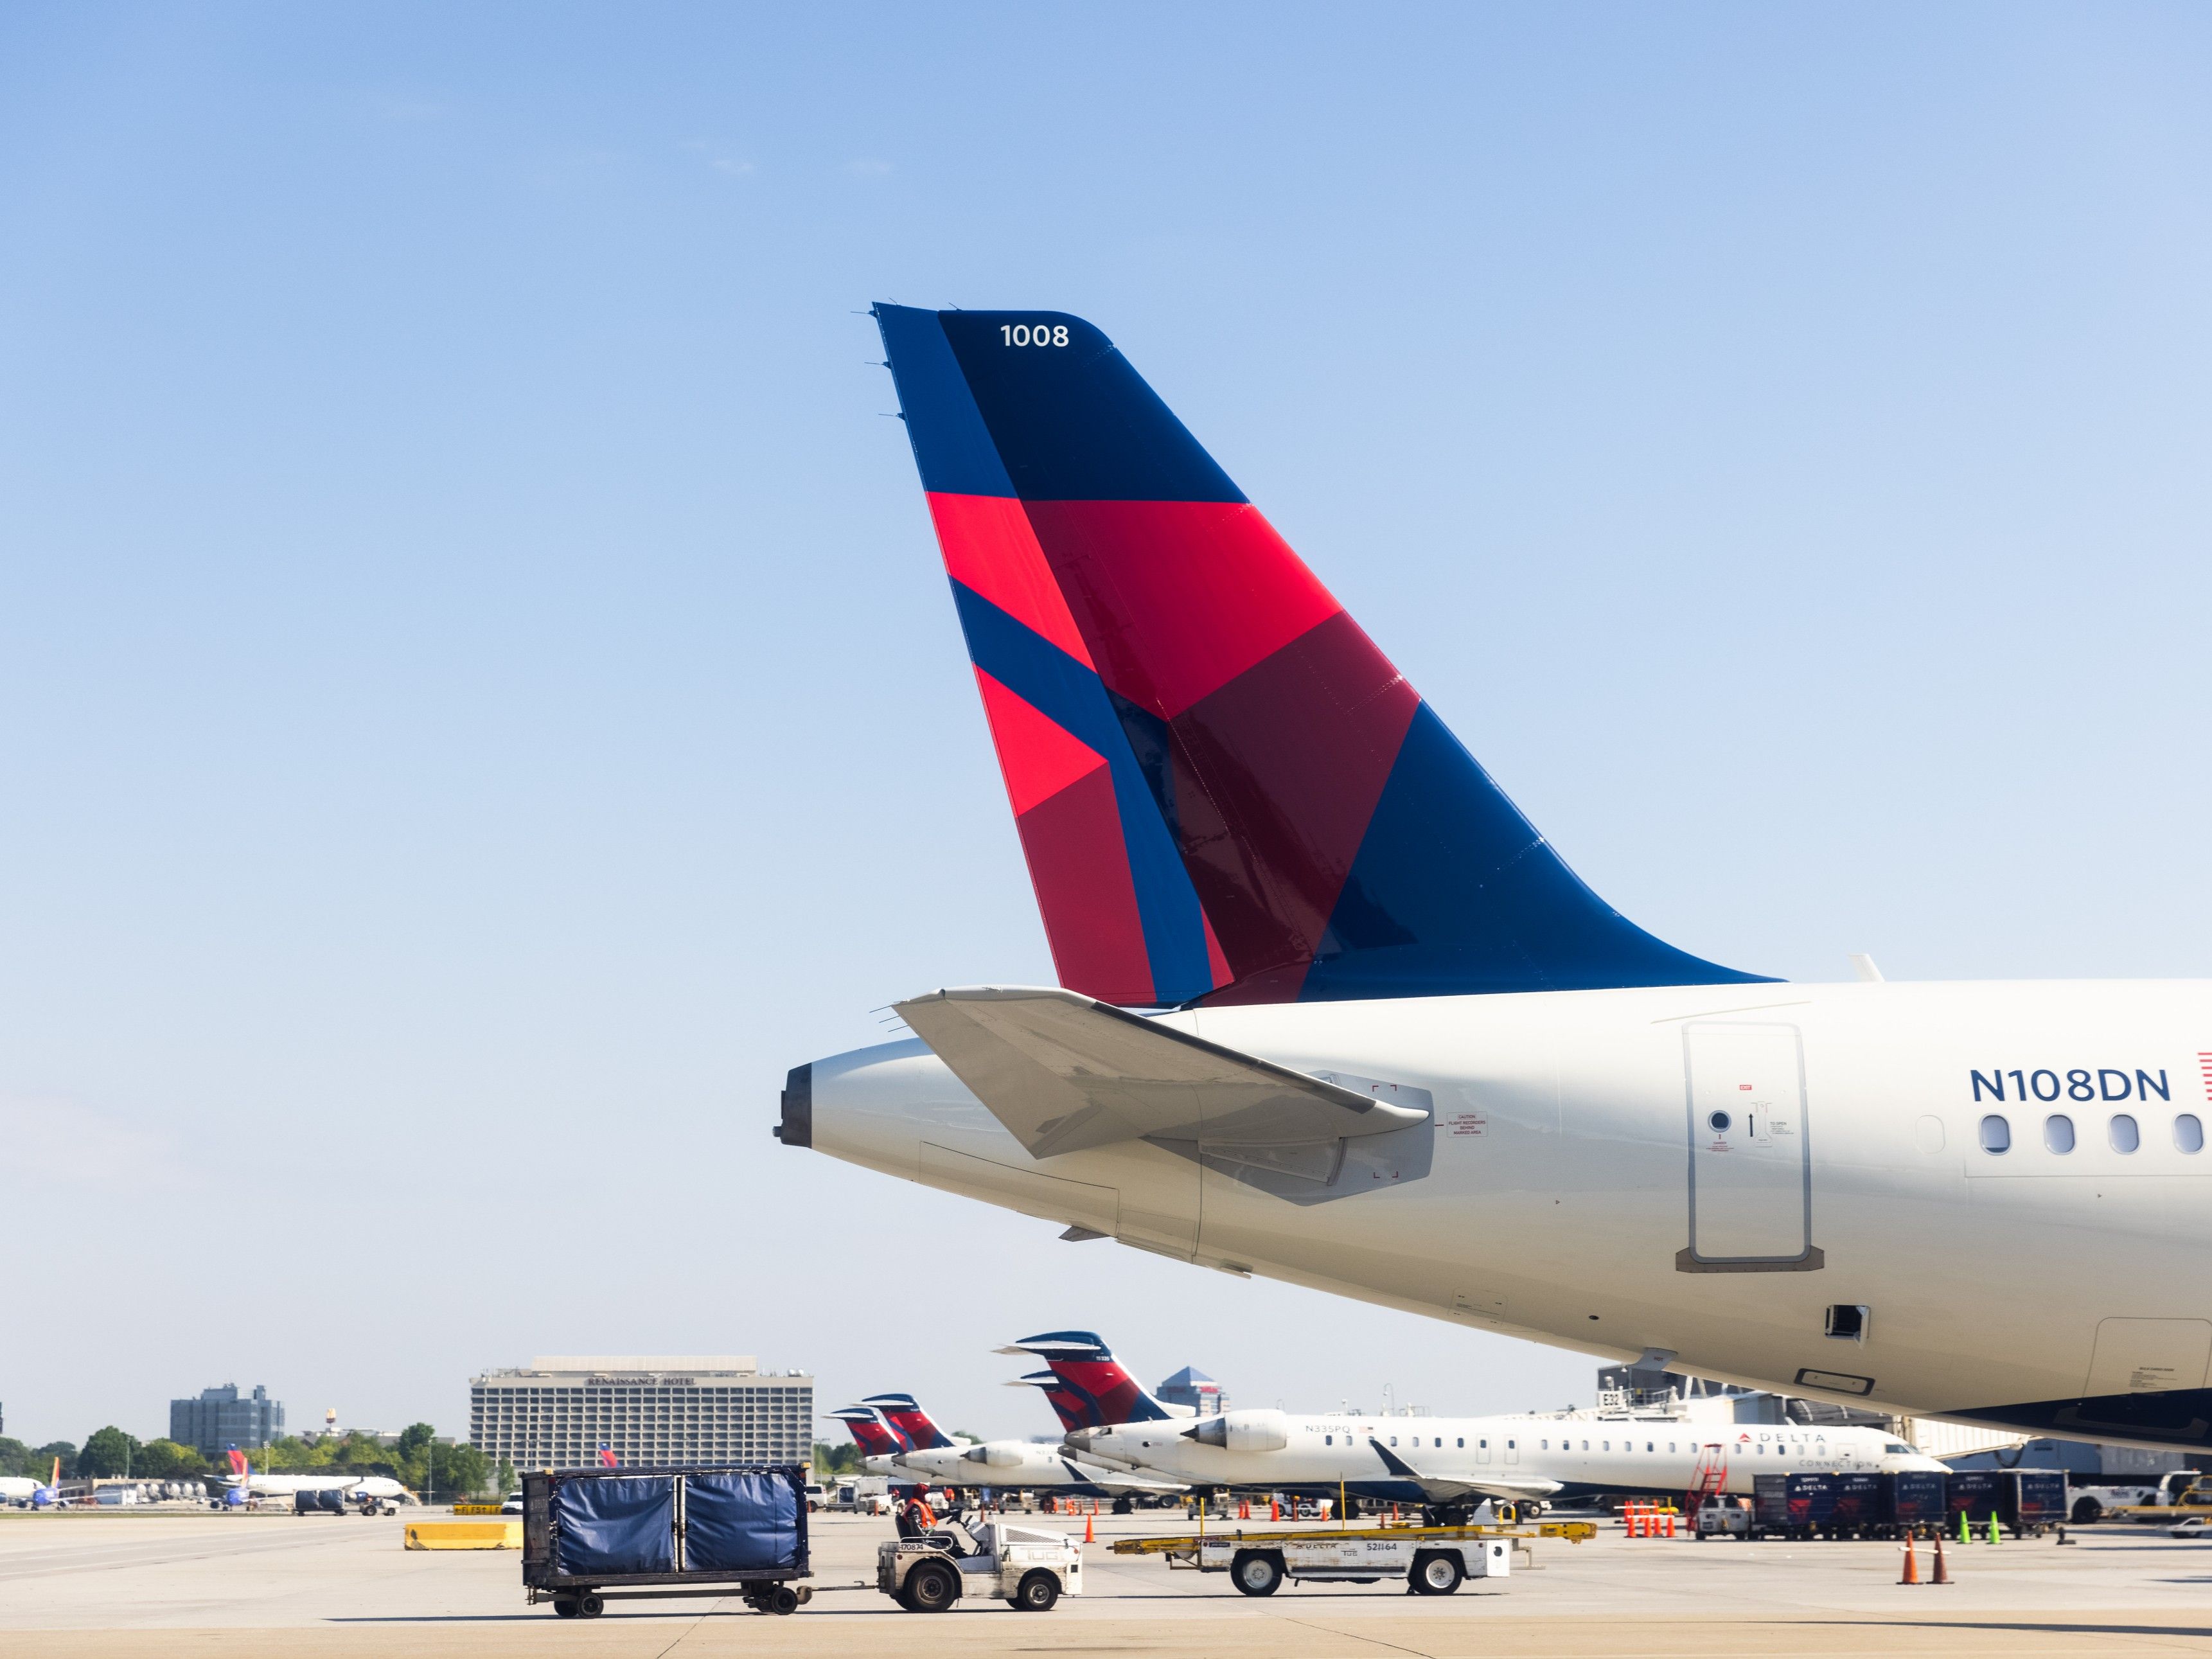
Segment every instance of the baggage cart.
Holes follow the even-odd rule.
[[[534,1472],[523,1475],[523,1577],[530,1605],[549,1600],[559,1617],[597,1617],[608,1599],[741,1594],[757,1611],[789,1613],[811,1597],[811,1588],[798,1583],[810,1573],[804,1469],[798,1464],[591,1468]]]

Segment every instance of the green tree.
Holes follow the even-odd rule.
[[[47,1480],[53,1473],[56,1459],[59,1460],[59,1468],[64,1475],[75,1468],[78,1455],[78,1449],[70,1443],[63,1441],[48,1443],[39,1448],[33,1455],[34,1466],[26,1472],[42,1480]]]
[[[109,1425],[91,1434],[77,1460],[76,1472],[79,1476],[95,1479],[133,1474],[134,1460],[141,1443],[118,1428]]]
[[[825,1443],[816,1443],[813,1449],[813,1462],[817,1479],[826,1482],[841,1475],[860,1473],[863,1456],[857,1444],[832,1445]]]
[[[442,1488],[455,1497],[470,1497],[482,1492],[489,1486],[494,1471],[490,1460],[475,1446],[464,1443],[439,1448],[439,1480]]]
[[[416,1456],[434,1442],[434,1430],[429,1423],[417,1422],[403,1430],[398,1438],[396,1449],[403,1458]]]
[[[133,1461],[130,1473],[153,1480],[191,1479],[205,1475],[210,1471],[206,1459],[194,1448],[184,1446],[167,1438],[156,1438],[143,1444]]]
[[[497,1470],[496,1490],[503,1498],[518,1491],[517,1474],[514,1465],[510,1460],[503,1457],[499,1461]]]

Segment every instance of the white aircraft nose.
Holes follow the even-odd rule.
[[[995,1119],[921,1041],[915,1039],[849,1052],[793,1068],[781,1097],[781,1115],[773,1133],[787,1146],[812,1147],[861,1164],[909,1178],[917,1174],[921,1141],[931,1128],[998,1131]]]

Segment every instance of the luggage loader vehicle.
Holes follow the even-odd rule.
[[[963,1595],[993,1596],[1023,1612],[1049,1612],[1062,1595],[1081,1593],[1081,1546],[1060,1533],[1015,1527],[996,1520],[970,1529],[956,1523],[878,1546],[877,1587],[908,1612],[946,1612]]]
[[[1528,1528],[1486,1526],[1346,1528],[1255,1532],[1243,1531],[1118,1540],[1111,1547],[1116,1554],[1158,1554],[1173,1569],[1228,1572],[1236,1589],[1249,1596],[1272,1595],[1286,1579],[1363,1583],[1401,1577],[1415,1595],[1450,1595],[1468,1578],[1508,1577],[1516,1543],[1541,1536],[1579,1543],[1596,1535],[1589,1522],[1562,1522]]]

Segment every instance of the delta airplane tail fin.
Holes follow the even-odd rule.
[[[251,1479],[250,1460],[235,1444],[227,1446],[226,1456],[234,1480],[242,1482]]]
[[[1042,1391],[1065,1431],[1072,1432],[1079,1429],[1097,1425],[1093,1421],[1093,1413],[1088,1401],[1066,1387],[1052,1370],[1048,1370],[1025,1376],[1009,1386],[1025,1386],[1036,1388]]]
[[[877,1409],[884,1419],[894,1425],[918,1449],[932,1449],[952,1446],[957,1443],[939,1426],[910,1394],[886,1394],[869,1397],[862,1403]]]
[[[1066,1430],[1114,1427],[1133,1422],[1166,1420],[1174,1416],[1190,1414],[1164,1404],[1140,1386],[1096,1334],[1067,1330],[1024,1338],[1012,1349],[1044,1359],[1058,1387],[1046,1391]]]
[[[1063,987],[1120,1006],[1285,1001],[1755,981],[1674,948],[1627,921],[1581,882],[1103,334],[1077,317],[1047,312],[944,312],[874,307],[1058,972]]]
[[[901,1431],[884,1419],[873,1406],[855,1404],[829,1413],[833,1419],[844,1422],[862,1454],[866,1456],[892,1456],[915,1449]]]

